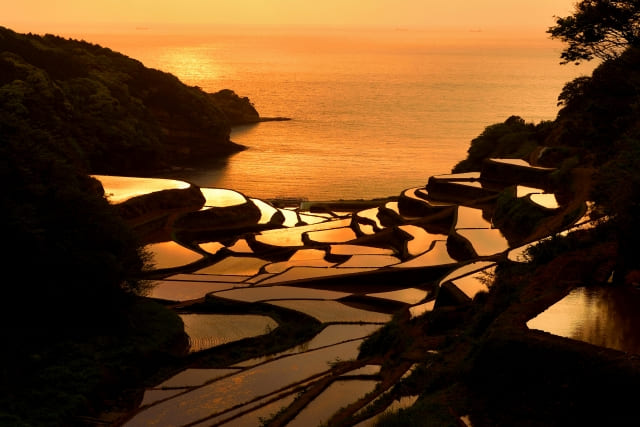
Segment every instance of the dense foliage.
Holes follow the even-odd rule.
[[[86,301],[100,301],[100,307],[107,311],[119,306],[123,291],[136,291],[136,279],[145,259],[131,233],[102,196],[99,184],[89,178],[87,174],[143,174],[166,165],[170,158],[172,166],[193,156],[201,159],[238,149],[229,139],[230,125],[243,120],[258,120],[257,113],[249,101],[228,90],[213,94],[185,85],[172,75],[144,67],[140,62],[97,45],[50,35],[25,35],[0,27],[0,175],[6,184],[0,203],[8,225],[7,247],[12,248],[4,260],[16,272],[28,272],[18,285],[5,290],[6,298],[31,305],[42,319],[55,312],[54,320],[69,310],[74,317]],[[92,307],[87,314],[97,318],[100,311]],[[21,304],[12,305],[19,311]]]
[[[216,96],[185,85],[172,75],[146,68],[139,62],[96,45],[52,36],[21,35],[0,26],[0,180],[5,184],[0,196],[0,206],[5,222],[3,268],[6,278],[2,287],[4,302],[0,324],[0,337],[11,349],[0,356],[0,425],[73,425],[73,416],[101,409],[93,404],[110,398],[152,373],[158,357],[173,349],[184,336],[181,319],[164,307],[143,303],[135,296],[141,288],[140,273],[147,257],[128,226],[102,195],[102,187],[89,174],[142,174],[175,162],[190,162],[190,156],[206,158],[236,151],[238,147],[229,141],[230,120],[218,106],[219,101],[252,114],[249,102],[228,90]]]
[[[561,108],[555,120],[534,125],[525,123],[520,117],[512,116],[504,122],[488,126],[470,145],[467,158],[456,165],[452,172],[479,171],[484,158],[491,157],[526,158],[528,153],[538,152],[537,162],[546,166],[558,167],[561,173],[553,174],[557,181],[567,177],[571,169],[577,166],[594,170],[594,184],[591,196],[598,206],[599,211],[611,216],[620,249],[619,272],[640,268],[640,262],[634,254],[640,235],[640,225],[637,220],[640,210],[640,94],[640,6],[637,1],[586,0],[577,4],[574,15],[557,19],[557,26],[550,30],[552,36],[567,42],[568,46],[561,56],[567,62],[599,58],[604,60],[589,76],[581,76],[567,83],[558,97],[558,104]]]
[[[612,216],[617,226],[618,241],[621,247],[621,270],[639,268],[640,264],[634,255],[640,232],[640,226],[637,221],[640,203],[640,123],[640,48],[630,47],[618,57],[604,62],[596,68],[590,77],[582,77],[568,83],[559,97],[562,106],[546,144],[550,146],[566,146],[578,153],[580,166],[592,166],[596,170],[594,190],[592,196],[604,212]]]
[[[559,39],[568,44],[561,55],[563,63],[587,61],[596,58],[606,60],[615,59],[628,48],[640,46],[640,3],[636,0],[583,0],[575,5],[574,13],[569,16],[556,18],[556,25],[547,31],[554,38]]]
[[[544,140],[550,130],[550,122],[542,122],[538,124],[526,123],[521,117],[511,116],[504,122],[490,125],[477,137],[473,139],[467,152],[467,158],[459,162],[453,169],[454,173],[474,171],[480,171],[484,158],[527,158]]]
[[[590,77],[580,77],[566,84],[559,97],[561,107],[551,137],[547,142],[550,145],[565,145],[585,149],[585,156],[589,154],[597,164],[602,164],[617,153],[626,151],[629,147],[627,139],[637,138],[640,133],[640,125],[638,119],[640,113],[640,49],[630,48],[617,59],[604,62],[595,69]]]
[[[113,310],[124,283],[135,277],[142,265],[139,249],[132,235],[101,194],[98,183],[76,169],[65,156],[55,150],[55,137],[45,131],[20,126],[7,112],[0,111],[0,180],[6,184],[0,196],[0,205],[5,221],[4,243],[9,250],[4,253],[5,271],[19,277],[15,284],[2,288],[6,299],[13,302],[2,313],[10,318],[27,307],[37,313],[26,318],[37,324],[41,319],[50,319],[45,323],[52,326],[67,313],[77,314],[87,301],[100,300],[99,308],[90,308],[86,314],[93,317],[101,310]],[[6,323],[1,326],[14,326]]]
[[[8,114],[14,119],[14,125],[51,134],[53,149],[72,161],[77,166],[81,166],[93,173],[110,174],[139,174],[180,162],[186,163],[226,155],[244,148],[229,141],[231,121],[223,109],[230,105],[236,110],[242,105],[255,118],[257,114],[247,99],[239,97],[229,90],[216,94],[209,94],[198,88],[185,85],[173,75],[145,67],[138,61],[94,44],[50,35],[43,36],[18,34],[0,26],[0,106],[3,115]]]

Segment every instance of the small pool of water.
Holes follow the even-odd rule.
[[[531,194],[545,193],[544,192],[544,190],[538,188],[521,185],[517,185],[516,188],[516,197],[519,198],[525,197]]]
[[[151,253],[152,257],[153,269],[162,269],[178,267],[190,264],[200,260],[204,258],[203,255],[181,245],[174,241],[166,241],[164,242],[154,243],[145,246],[145,250]]]
[[[159,191],[170,189],[186,189],[192,185],[187,182],[179,180],[151,178],[133,177],[101,175],[92,175],[92,177],[98,179],[101,183],[104,189],[106,198],[112,203],[120,203],[137,196]]]
[[[253,251],[249,245],[246,239],[238,239],[233,245],[228,247],[229,250],[236,253],[243,253],[248,254],[253,253]]]
[[[360,211],[356,213],[356,216],[370,221],[373,222],[378,229],[383,229],[384,227],[381,223],[379,218],[378,217],[379,210],[377,207],[373,208],[372,208]]]
[[[371,311],[363,310],[345,305],[337,301],[317,300],[282,300],[269,302],[271,304],[301,312],[317,319],[323,323],[331,323],[329,322],[341,323],[350,322],[355,323],[359,322],[366,323],[385,323],[391,320],[392,315]]]
[[[634,288],[625,286],[600,286],[596,287],[580,287],[573,290],[564,298],[528,322],[527,326],[531,329],[541,330],[556,335],[600,346],[636,354],[640,354],[640,310],[640,291]]]
[[[268,278],[260,282],[260,285],[283,283],[300,280],[320,278],[362,273],[376,270],[378,268],[358,267],[345,268],[331,267],[302,267],[294,266],[281,273]]]
[[[201,249],[210,254],[214,255],[218,253],[221,249],[225,247],[222,243],[213,241],[215,242],[211,242],[201,243],[198,245]]]
[[[455,227],[456,229],[475,228],[492,228],[492,223],[483,217],[483,211],[480,209],[463,206],[458,206],[457,213],[457,217]]]
[[[380,324],[332,324],[326,326],[322,331],[309,341],[285,351],[276,354],[245,360],[232,366],[236,367],[249,367],[287,355],[299,353],[356,339],[360,339],[370,335],[382,327]]]
[[[332,220],[314,224],[283,229],[279,229],[263,231],[255,236],[256,241],[269,245],[276,246],[294,247],[303,246],[302,235],[304,232],[349,226],[351,219],[343,219],[339,220]]]
[[[394,268],[409,268],[426,267],[446,265],[458,263],[455,259],[451,258],[446,247],[446,241],[442,240],[435,241],[431,250],[408,261],[395,265]]]
[[[299,222],[299,218],[297,212],[291,210],[285,209],[278,209],[279,212],[283,214],[284,218],[283,226],[288,227],[295,227]]]
[[[432,234],[425,230],[424,228],[413,225],[401,225],[397,227],[411,236],[413,237],[406,241],[407,251],[410,256],[415,256],[429,250],[434,240],[443,239],[444,235],[438,235]]]
[[[307,232],[306,234],[310,241],[318,243],[340,243],[347,242],[353,240],[357,238],[355,231],[350,227],[343,227],[339,228],[315,231]]]
[[[495,266],[491,266],[477,272],[452,280],[452,283],[461,291],[471,299],[473,300],[476,295],[481,292],[489,292],[490,288],[493,283],[494,279]]]
[[[171,388],[187,388],[200,386],[215,379],[234,373],[238,372],[237,368],[233,369],[229,368],[215,369],[206,369],[190,368],[182,371],[155,387],[156,389]]]
[[[558,203],[555,194],[551,193],[545,193],[541,194],[533,194],[529,195],[530,200],[538,205],[543,207],[547,209],[558,209],[560,205]]]
[[[248,369],[198,388],[147,408],[137,414],[124,424],[128,426],[171,425],[184,425],[198,422],[236,406],[270,394],[282,388],[329,370],[331,361],[340,360],[351,360],[357,357],[361,339],[283,358]],[[210,421],[204,425],[211,425]]]
[[[470,242],[478,256],[488,256],[500,253],[508,250],[510,245],[499,229],[459,229],[455,231]]]
[[[337,410],[355,401],[373,391],[377,385],[377,381],[371,380],[336,380],[326,390],[312,401],[287,425],[291,427],[297,426],[306,427],[324,425]]]
[[[278,323],[268,316],[254,315],[203,314],[181,314],[180,316],[184,324],[185,333],[188,335],[190,347],[188,351],[193,352],[200,351],[227,343],[245,338],[253,337],[266,334],[278,327]]]
[[[497,163],[511,164],[510,165],[526,167],[534,169],[547,170],[552,170],[553,168],[544,167],[531,165],[530,163],[525,160],[521,159],[511,158],[493,158],[489,160]]]
[[[214,282],[237,283],[242,282],[250,278],[252,276],[226,275],[195,274],[183,273],[179,273],[164,278],[165,281],[177,281],[200,282]]]
[[[321,258],[317,259],[304,259],[292,260],[270,263],[265,266],[265,272],[274,274],[281,273],[293,267],[331,267],[336,264]]]
[[[270,222],[273,217],[278,211],[278,209],[266,202],[260,199],[254,198],[249,199],[258,207],[261,213],[261,217],[258,222],[258,224],[266,224]]]
[[[252,257],[240,257],[230,256],[218,262],[209,266],[196,271],[195,274],[207,274],[230,275],[239,275],[252,276],[258,273],[263,266],[269,263],[269,261],[260,258]]]
[[[247,284],[217,282],[195,281],[184,281],[163,280],[154,282],[153,286],[146,295],[147,297],[171,301],[187,301],[202,298],[212,292],[228,290],[241,286],[247,286]]]
[[[389,255],[352,255],[350,259],[338,265],[339,268],[360,267],[383,267],[388,266],[399,263],[401,260],[395,256]]]
[[[330,246],[330,253],[333,255],[392,255],[395,253],[393,249],[359,245],[347,244],[335,244]]]
[[[428,294],[428,292],[421,289],[413,288],[400,289],[400,290],[385,292],[376,293],[372,293],[368,294],[369,296],[379,298],[387,299],[404,303],[412,305],[420,302],[426,298]]]
[[[284,286],[260,286],[256,287],[239,288],[216,293],[215,296],[230,299],[247,302],[252,302],[276,300],[287,299],[306,299],[329,300],[334,300],[346,297],[351,294],[342,292],[309,288]]]
[[[480,172],[468,172],[464,173],[447,174],[439,175],[434,176],[434,178],[441,180],[455,181],[464,180],[475,180],[480,179],[481,175]]]
[[[246,197],[240,193],[233,190],[213,188],[201,188],[200,190],[205,198],[205,207],[226,207],[240,205],[246,203],[247,201]]]

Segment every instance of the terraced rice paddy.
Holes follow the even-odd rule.
[[[299,393],[312,393],[315,397],[293,414],[286,425],[317,425],[351,403],[359,402],[352,410],[361,412],[391,389],[378,387],[386,373],[377,365],[362,365],[357,359],[361,342],[399,314],[413,319],[434,310],[437,295],[445,286],[471,300],[479,293],[491,289],[491,276],[497,260],[521,256],[523,249],[512,249],[500,230],[492,226],[491,213],[485,206],[458,205],[432,197],[423,187],[404,190],[401,194],[405,201],[381,201],[379,206],[319,213],[295,209],[278,208],[265,201],[225,189],[202,189],[208,207],[253,206],[259,209],[260,216],[256,221],[262,230],[242,233],[233,239],[192,242],[194,250],[172,241],[148,245],[154,255],[157,272],[170,267],[173,271],[153,280],[148,297],[178,305],[194,353],[203,352],[250,337],[267,336],[282,326],[269,316],[244,313],[202,313],[189,311],[190,304],[200,301],[224,302],[238,306],[258,304],[264,310],[291,310],[316,321],[321,325],[316,335],[279,352],[253,357],[215,368],[188,368],[148,389],[138,411],[125,426],[209,425],[252,426],[295,404]],[[482,189],[479,173],[438,175],[434,181]],[[542,205],[549,207],[551,198],[535,187],[517,186],[518,197],[534,197]],[[388,411],[414,404],[418,396],[405,396],[388,404]],[[372,425],[380,413],[356,424],[362,426]],[[459,256],[471,247],[475,257]],[[441,234],[428,232],[429,226],[444,230]],[[408,202],[412,212],[402,211]],[[416,216],[417,211],[430,213],[424,216]]]

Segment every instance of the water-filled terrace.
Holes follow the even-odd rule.
[[[176,422],[206,425],[218,423],[232,425],[252,425],[258,417],[268,416],[293,403],[302,384],[306,389],[317,387],[324,381],[323,391],[291,419],[290,423],[306,423],[306,417],[317,417],[318,410],[328,416],[347,404],[340,390],[349,389],[354,401],[376,389],[362,404],[361,408],[385,391],[376,387],[384,372],[353,369],[359,379],[331,379],[332,363],[350,361],[355,364],[359,345],[363,339],[389,321],[398,308],[414,319],[434,309],[441,286],[454,287],[469,300],[491,288],[491,273],[496,260],[505,258],[509,245],[482,210],[467,204],[457,206],[450,201],[439,200],[424,188],[415,188],[402,191],[400,196],[429,207],[456,207],[456,213],[451,218],[451,233],[468,240],[480,260],[461,259],[449,250],[447,236],[428,233],[413,211],[403,210],[403,204],[366,208],[322,213],[277,208],[259,199],[245,198],[260,209],[259,224],[271,227],[233,240],[197,242],[207,261],[192,269],[187,261],[173,262],[186,268],[156,281],[148,296],[161,300],[185,303],[192,300],[217,299],[243,304],[264,304],[305,314],[323,325],[320,333],[303,344],[272,355],[249,359],[221,368],[181,372],[189,381],[176,378],[150,389],[139,411],[126,425],[169,424]],[[195,353],[244,337],[271,334],[278,326],[271,323],[258,323],[252,330],[221,338],[201,320],[199,333],[191,333],[203,342],[192,347]],[[440,176],[438,180],[481,189],[478,173]],[[393,210],[395,225],[383,225],[378,214],[382,209]],[[411,404],[416,397],[409,397],[396,405]],[[544,193],[524,189],[524,196]],[[198,313],[182,312],[181,316],[187,317]],[[370,226],[363,234],[361,226]]]

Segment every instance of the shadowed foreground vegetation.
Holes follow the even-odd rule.
[[[141,301],[137,295],[145,286],[139,276],[148,258],[138,240],[115,208],[106,201],[100,184],[89,174],[141,174],[206,158],[220,158],[244,148],[229,141],[231,125],[261,120],[250,102],[227,89],[213,95],[183,84],[173,75],[144,67],[140,62],[94,44],[48,35],[18,34],[0,26],[0,179],[5,185],[0,197],[0,207],[5,222],[3,268],[7,278],[3,287],[4,307],[0,315],[0,338],[8,350],[2,352],[0,425],[74,425],[78,415],[91,414],[119,395],[123,389],[143,380],[163,363],[183,351],[186,343],[181,320],[164,306]]]

